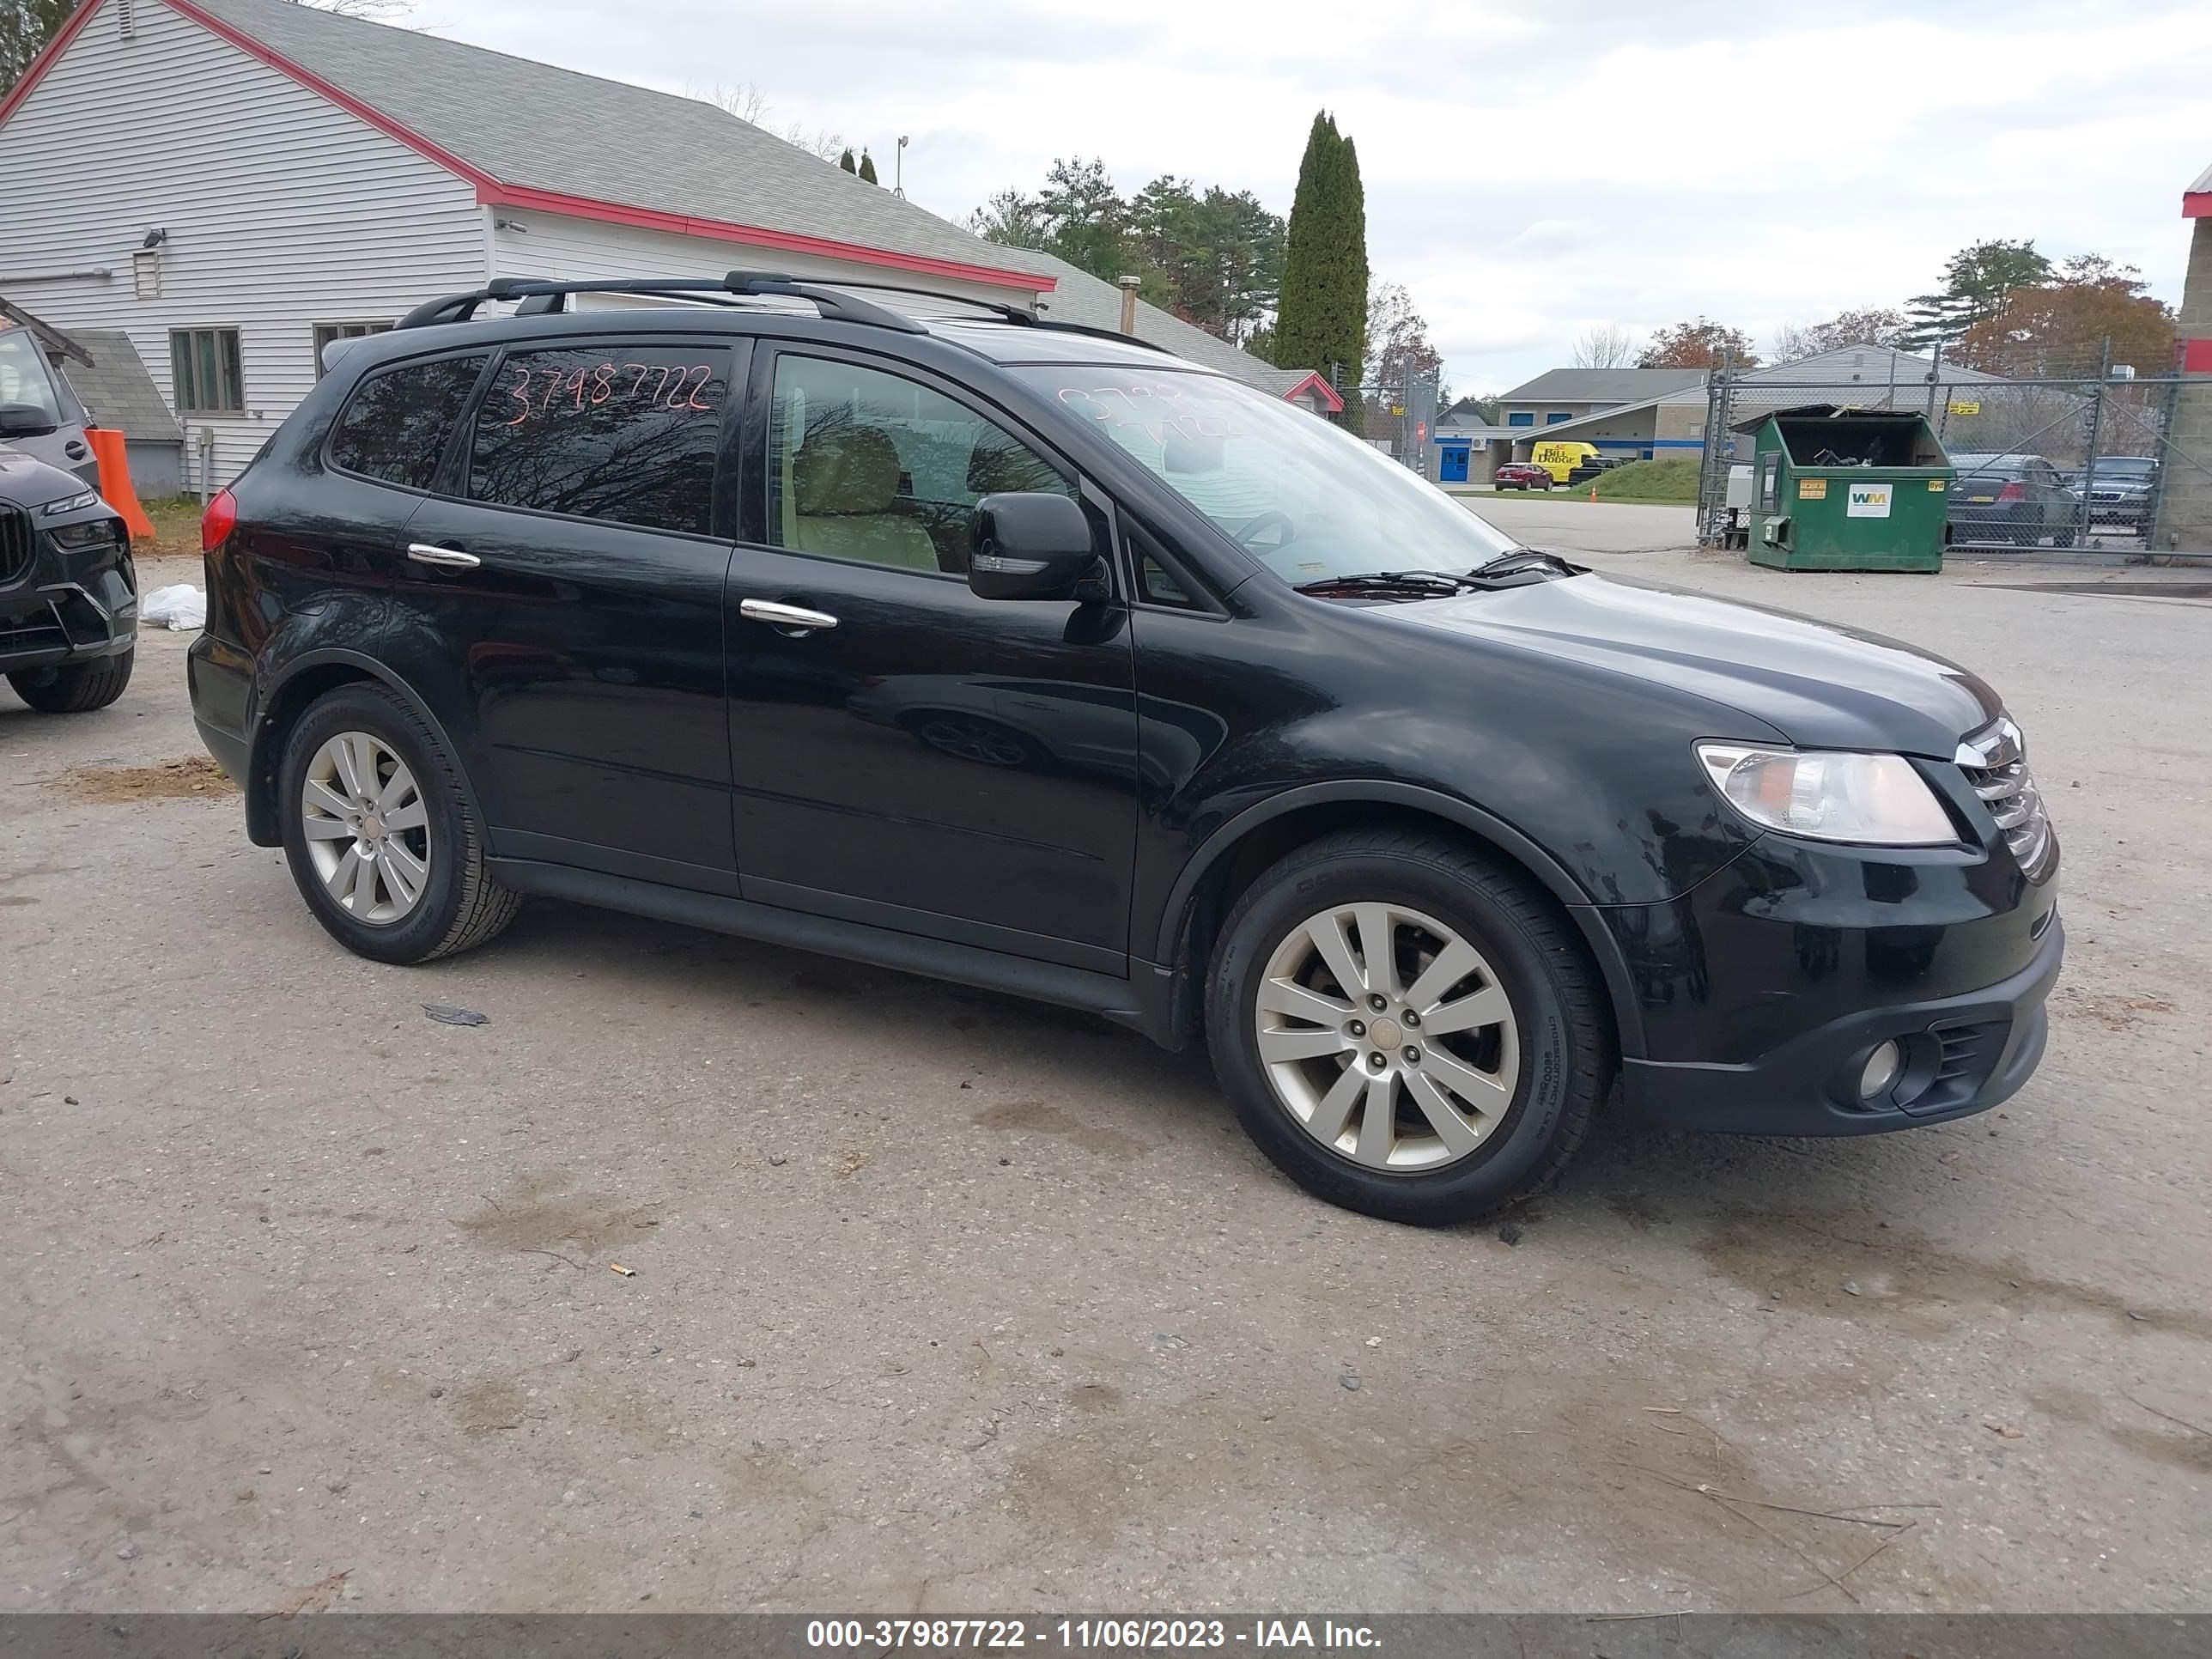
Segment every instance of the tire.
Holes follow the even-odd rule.
[[[1533,886],[1471,848],[1441,835],[1382,828],[1338,832],[1291,854],[1261,876],[1235,905],[1218,940],[1207,981],[1206,1024],[1217,1076],[1249,1135],[1278,1168],[1316,1196],[1364,1214],[1421,1226],[1481,1220],[1548,1187],[1581,1146],[1613,1078],[1615,1046],[1607,1006],[1579,940]],[[1364,974],[1368,917],[1387,917],[1397,1002],[1360,1017],[1357,1044],[1328,1021],[1358,1012],[1370,989],[1346,998],[1314,930],[1328,916],[1346,915],[1337,958]],[[1434,1036],[1403,1018],[1412,993],[1438,1018],[1455,1009],[1469,1027]],[[1453,938],[1465,975],[1424,987],[1421,977]],[[1464,1100],[1496,1098],[1497,1110],[1439,1115],[1433,1103],[1451,1104],[1461,1084]],[[1308,1126],[1308,1117],[1334,1122],[1339,1096],[1352,1102],[1332,1143]],[[1467,1015],[1480,995],[1492,1010],[1503,993],[1504,1019],[1478,1023]],[[1389,1116],[1369,1123],[1368,1100],[1388,1100]]]
[[[2052,545],[2057,549],[2067,549],[2074,546],[2076,539],[2075,533],[2071,528],[2057,532],[2052,538]]]
[[[112,656],[46,669],[28,671],[7,676],[12,688],[24,702],[39,712],[58,714],[90,712],[111,705],[121,696],[131,677],[135,660],[135,644]]]
[[[427,723],[403,700],[380,686],[348,684],[310,705],[288,737],[278,771],[278,806],[283,842],[295,884],[315,917],[332,937],[360,956],[392,964],[415,964],[459,953],[488,942],[505,928],[520,908],[521,897],[500,884],[487,870],[482,833],[458,769]],[[359,831],[349,830],[337,809],[374,797],[380,804]],[[363,844],[382,848],[382,870],[359,856]],[[365,765],[378,784],[356,787]],[[396,793],[403,767],[412,788]],[[322,792],[310,805],[309,786],[319,780]],[[335,860],[341,872],[326,871],[322,859]],[[343,856],[350,849],[356,864],[346,872]]]

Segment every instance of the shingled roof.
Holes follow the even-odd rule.
[[[912,270],[987,283],[1038,295],[1048,317],[1113,330],[1120,325],[1120,290],[1048,253],[994,245],[711,104],[283,0],[162,0],[167,5],[288,70],[476,183],[481,201],[554,212],[629,209],[664,230],[720,235],[738,228],[763,234],[732,240],[878,262],[887,253]],[[1263,387],[1285,373],[1159,308],[1139,303],[1137,334],[1190,361]]]

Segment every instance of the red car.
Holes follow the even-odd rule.
[[[1554,478],[1548,469],[1530,462],[1507,462],[1500,465],[1495,477],[1495,488],[1499,490],[1525,490],[1533,487],[1548,491],[1553,487]]]

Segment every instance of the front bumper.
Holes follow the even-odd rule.
[[[2058,974],[2063,953],[2063,928],[2053,911],[2029,965],[2002,981],[1966,994],[1871,1008],[1836,1018],[1741,1065],[1626,1059],[1623,1063],[1624,1102],[1631,1116],[1672,1127],[1711,1132],[1802,1136],[1863,1134],[1918,1127],[1978,1113],[2007,1100],[2027,1082],[2043,1056],[2048,1032],[2045,1001]],[[1869,1104],[1857,1099],[1856,1080],[1870,1050],[1889,1039],[1899,1042],[1907,1056],[1895,1103]]]
[[[33,580],[0,592],[0,672],[15,673],[112,655],[131,648],[137,637],[138,601],[135,569],[127,555],[106,566],[71,579]]]

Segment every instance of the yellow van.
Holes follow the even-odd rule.
[[[1568,483],[1576,469],[1596,463],[1600,453],[1595,445],[1587,442],[1569,441],[1540,441],[1534,443],[1531,457],[1532,463],[1548,470],[1557,485]]]

